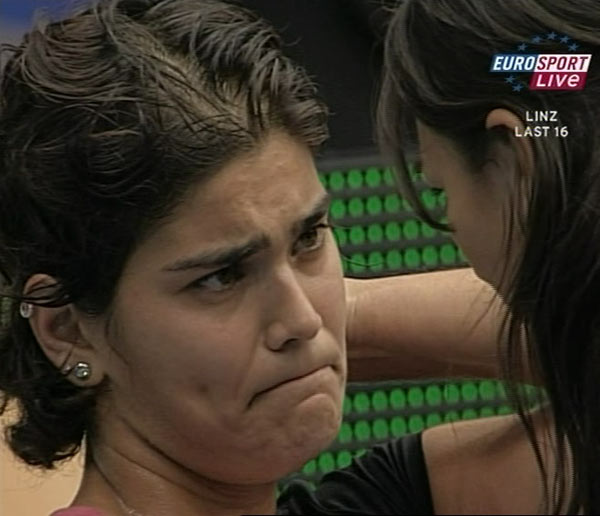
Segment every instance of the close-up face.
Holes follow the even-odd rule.
[[[98,439],[105,444],[128,447],[133,456],[142,442],[200,476],[222,482],[255,483],[273,481],[296,469],[330,443],[338,433],[345,382],[345,298],[340,260],[335,242],[327,226],[328,198],[318,179],[310,150],[289,137],[275,132],[254,152],[233,160],[207,182],[195,187],[163,226],[148,237],[131,255],[120,280],[106,337],[99,328],[91,333],[102,359],[110,389],[101,400],[98,418]]]
[[[453,238],[460,247],[480,278],[498,289],[506,263],[506,249],[513,250],[518,244],[515,234],[507,247],[507,232],[511,201],[510,182],[506,179],[509,171],[493,164],[481,170],[473,171],[449,139],[441,135],[418,121],[417,126],[423,174],[428,184],[435,188],[444,189],[447,199],[447,215],[449,224],[454,228]]]

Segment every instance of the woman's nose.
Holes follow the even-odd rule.
[[[315,307],[311,298],[308,280],[292,270],[287,270],[278,275],[274,282],[273,288],[268,290],[270,311],[269,324],[267,332],[267,344],[269,348],[275,351],[279,350],[291,341],[305,341],[314,338],[323,326],[323,322],[321,316]]]

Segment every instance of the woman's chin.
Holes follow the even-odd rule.
[[[247,478],[251,477],[253,483],[277,482],[288,475],[298,471],[304,466],[306,462],[314,458],[330,446],[337,437],[342,420],[341,411],[336,403],[329,398],[317,396],[307,401],[305,407],[297,407],[297,411],[287,421],[285,427],[281,429],[277,440],[262,448],[261,456],[255,456],[253,461],[257,467],[253,468],[251,463],[246,463],[248,474]]]

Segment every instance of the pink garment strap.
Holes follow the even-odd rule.
[[[105,516],[99,510],[92,507],[80,506],[76,506],[64,509],[53,512],[50,516]]]

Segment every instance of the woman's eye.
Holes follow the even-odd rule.
[[[221,292],[232,289],[244,276],[244,274],[238,266],[233,265],[228,267],[218,270],[195,281],[190,286],[193,288],[213,292]]]
[[[301,234],[296,243],[294,249],[294,253],[303,252],[310,252],[319,249],[323,244],[326,230],[330,228],[330,224],[322,223],[313,227]]]

